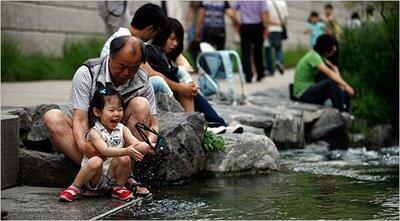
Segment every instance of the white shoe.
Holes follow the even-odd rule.
[[[243,133],[244,130],[242,125],[238,124],[237,124],[233,126],[228,126],[226,127],[226,131],[229,133],[239,133],[239,134]]]
[[[217,127],[207,127],[207,131],[210,131],[214,133],[215,134],[222,134],[226,132],[226,127],[224,126],[221,126]]]

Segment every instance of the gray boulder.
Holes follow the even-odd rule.
[[[308,152],[317,153],[327,153],[329,151],[330,145],[330,144],[324,141],[317,141],[317,142],[306,145],[304,149],[308,151]]]
[[[183,108],[179,102],[173,97],[169,97],[167,94],[158,92],[156,95],[157,106],[158,110],[173,112],[185,112]]]
[[[362,134],[351,134],[350,136],[351,146],[354,147],[363,147],[367,146],[367,141],[364,135]]]
[[[19,184],[24,185],[34,186],[55,187],[66,187],[70,185],[73,181],[80,167],[74,163],[62,154],[53,154],[37,151],[22,149],[20,149],[19,168]]]
[[[325,109],[324,113],[321,116],[318,120],[313,126],[309,135],[309,139],[312,141],[316,141],[323,140],[327,142],[334,148],[343,148],[348,146],[349,142],[349,135],[346,121],[337,109]]]
[[[278,113],[275,115],[275,119],[269,136],[278,148],[302,148],[304,144],[304,128],[303,117],[301,111],[291,110],[281,107],[277,109]]]
[[[392,138],[393,134],[393,127],[389,124],[381,124],[383,125],[378,125],[373,128],[372,131],[372,144],[374,148],[380,148],[389,146],[391,143]]]
[[[20,110],[12,111],[11,113],[19,116],[20,120],[20,137],[24,146],[28,149],[40,149],[40,147],[42,151],[52,151],[56,149],[52,147],[49,137],[48,131],[44,124],[43,117],[46,112],[51,109],[59,109],[60,107],[55,104],[43,104],[33,107],[27,107]]]
[[[223,137],[225,140],[225,150],[223,151],[212,152],[208,157],[205,170],[214,174],[225,174],[236,173],[242,171],[275,171],[280,169],[279,164],[278,166],[279,153],[273,142],[268,137],[249,133],[244,133],[242,134],[224,134]]]
[[[165,139],[167,146],[163,151],[153,156],[146,156],[144,160],[136,165],[136,173],[142,182],[144,182],[155,185],[166,183],[168,184],[183,180],[186,180],[204,169],[205,159],[205,154],[202,145],[204,134],[204,118],[203,114],[197,113],[183,113],[161,112],[159,114],[160,133]]]

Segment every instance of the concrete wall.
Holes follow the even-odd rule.
[[[103,21],[98,14],[98,9],[97,2],[93,1],[32,1],[28,2],[14,1],[1,2],[1,25],[2,37],[16,41],[23,51],[30,53],[38,52],[42,52],[58,56],[62,55],[62,49],[65,43],[82,39],[97,37],[105,37],[105,26]],[[299,45],[308,45],[308,36],[301,34],[304,29],[307,18],[311,10],[316,10],[322,15],[325,2],[295,1],[289,1],[288,4],[290,16],[288,26],[289,38],[284,47],[293,47]],[[188,1],[168,1],[167,4],[168,15],[183,21],[186,11],[188,5]],[[332,2],[337,19],[342,23],[350,16],[350,12],[344,9],[341,2]],[[230,27],[230,20],[226,18],[228,27],[227,34],[227,48],[233,48],[239,42],[239,38]],[[134,1],[131,7],[131,15],[146,1]],[[161,5],[159,0],[151,2]]]

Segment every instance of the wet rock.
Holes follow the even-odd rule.
[[[349,142],[349,137],[345,119],[342,116],[338,110],[332,109],[326,109],[322,115],[318,120],[313,126],[309,135],[309,139],[312,141],[316,141],[323,140],[327,142],[334,148],[343,148],[348,146]]]
[[[362,134],[351,134],[350,136],[351,146],[354,147],[363,147],[367,145],[367,141],[364,135]]]
[[[372,144],[374,148],[379,148],[387,146],[389,146],[391,143],[392,138],[393,134],[393,127],[389,124],[382,124],[384,125],[379,125],[375,126],[372,130]]]
[[[160,133],[165,139],[167,146],[164,151],[153,156],[146,155],[145,159],[140,163],[137,164],[135,170],[141,181],[144,182],[155,185],[162,183],[172,183],[180,180],[184,180],[201,171],[204,169],[205,159],[205,154],[202,148],[202,144],[204,135],[204,118],[203,114],[197,113],[183,113],[159,112],[159,117]]]
[[[62,154],[53,154],[37,151],[30,150],[20,149],[19,168],[19,183],[22,185],[36,186],[51,187],[65,187],[71,184],[80,168],[79,166],[74,163]]]
[[[277,109],[279,113],[275,115],[274,122],[269,136],[278,148],[299,148],[303,147],[304,143],[304,126],[303,119],[301,111],[290,110],[283,108]]]
[[[224,134],[223,137],[225,140],[225,150],[211,153],[208,158],[205,168],[205,170],[217,174],[225,174],[243,171],[250,171],[259,170],[272,171],[279,170],[280,168],[277,162],[279,158],[279,153],[275,145],[268,137],[249,133],[244,133],[242,134]]]
[[[158,92],[156,95],[157,106],[158,110],[160,110],[172,112],[185,112],[184,109],[180,103],[173,97],[169,97],[167,94]]]
[[[45,151],[53,151],[56,149],[52,147],[47,129],[44,124],[43,119],[44,115],[48,110],[53,109],[59,109],[60,107],[55,104],[43,104],[33,107],[28,107],[21,110],[12,111],[11,113],[19,116],[20,120],[20,137],[24,145],[27,149],[31,149]]]
[[[327,153],[329,151],[330,145],[330,144],[324,141],[319,141],[306,145],[304,149],[310,152],[317,153]]]

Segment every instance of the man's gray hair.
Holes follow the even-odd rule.
[[[113,60],[117,56],[121,49],[125,47],[130,38],[136,39],[134,40],[136,41],[132,41],[130,47],[130,51],[133,55],[134,54],[136,53],[137,45],[138,43],[142,53],[142,62],[145,63],[146,59],[145,45],[143,41],[140,39],[130,36],[126,35],[128,36],[121,36],[116,38],[111,41],[110,46],[110,56]]]

